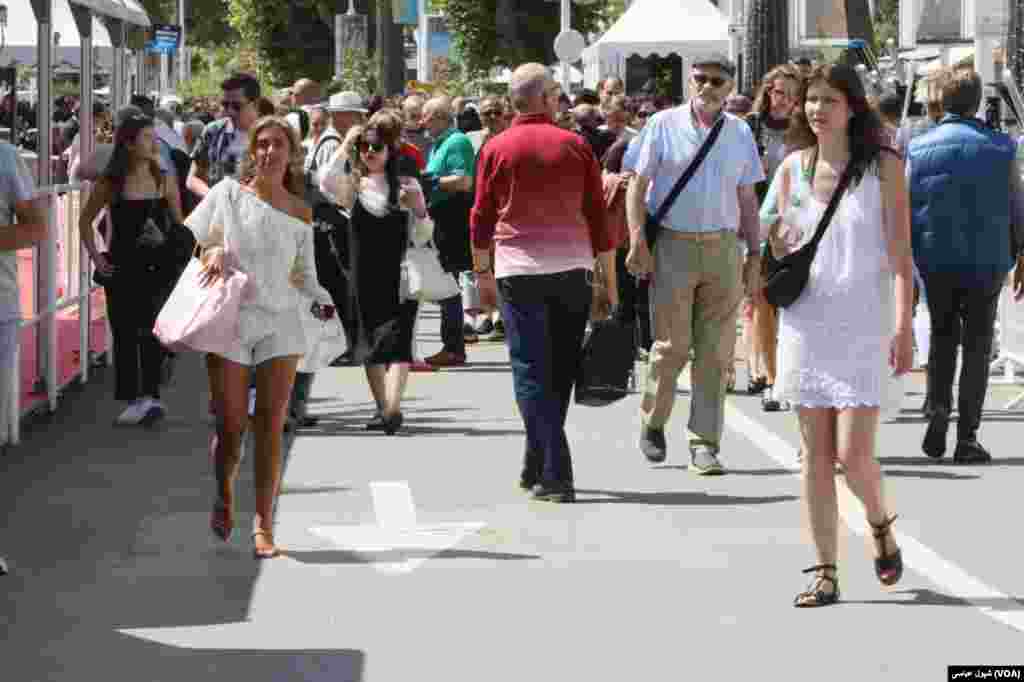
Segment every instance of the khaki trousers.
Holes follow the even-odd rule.
[[[736,233],[729,231],[706,233],[683,233],[665,229],[660,234],[654,252],[654,273],[650,290],[650,298],[653,341],[641,407],[642,422],[653,428],[662,428],[669,420],[675,399],[678,377],[688,362],[691,345],[694,351],[692,378],[691,412],[688,427],[693,440],[719,447],[723,429],[727,371],[734,358],[737,313],[743,292],[740,258]]]

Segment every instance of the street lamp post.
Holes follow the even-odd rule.
[[[555,51],[560,60],[560,78],[563,91],[568,94],[571,89],[571,62],[579,59],[580,54],[585,46],[585,41],[581,40],[583,36],[571,28],[571,6],[573,2],[579,5],[591,5],[596,0],[560,0],[560,33],[556,43]],[[565,51],[561,50],[559,44],[563,40],[565,45]]]

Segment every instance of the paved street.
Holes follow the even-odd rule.
[[[235,534],[226,546],[207,530],[214,486],[206,446],[210,431],[204,375],[197,357],[184,357],[167,399],[172,415],[154,430],[113,428],[112,372],[67,397],[56,416],[26,426],[25,441],[0,463],[1,554],[9,558],[12,574],[0,579],[0,678],[10,682],[284,680],[393,682],[543,680],[946,680],[947,664],[1024,664],[1024,594],[1019,503],[1024,477],[1019,440],[1024,412],[990,412],[979,435],[997,459],[992,466],[968,468],[929,461],[919,450],[922,375],[908,380],[905,410],[881,428],[880,448],[907,568],[901,584],[887,592],[875,580],[862,511],[843,493],[842,605],[818,610],[794,610],[791,599],[808,583],[799,570],[815,562],[801,519],[793,414],[764,414],[756,397],[731,396],[723,454],[728,476],[701,479],[685,469],[686,394],[681,393],[669,433],[669,460],[650,467],[636,449],[638,396],[605,408],[573,407],[568,420],[580,500],[575,506],[529,502],[517,486],[523,440],[503,344],[471,346],[469,367],[410,377],[404,434],[394,438],[362,429],[373,407],[360,369],[328,369],[317,376],[313,405],[321,423],[290,438],[276,536],[287,555],[270,562],[254,562],[247,532],[253,506],[251,462],[243,463]],[[431,308],[421,323],[421,353],[438,348],[438,310]],[[988,404],[998,408],[1024,388],[994,385]]]

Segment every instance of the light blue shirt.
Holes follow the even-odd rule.
[[[738,187],[755,184],[766,179],[755,141],[749,126],[741,119],[729,114],[723,114],[726,119],[720,134],[699,169],[679,195],[662,224],[668,229],[691,232],[729,230],[738,231],[740,223]],[[631,141],[623,161],[623,171],[630,170],[650,180],[646,201],[649,214],[655,213],[696,154],[710,130],[697,128],[694,124],[691,106],[687,104],[655,114],[635,139]]]

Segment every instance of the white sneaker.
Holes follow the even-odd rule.
[[[145,399],[147,403],[144,412],[142,423],[149,425],[165,417],[167,412],[166,407],[163,402],[155,398],[147,397]]]
[[[256,406],[256,388],[250,388],[249,391],[248,410],[248,414],[251,418],[255,416]]]
[[[116,423],[120,425],[137,425],[141,423],[146,416],[147,411],[150,406],[149,398],[140,398],[133,401],[116,419]]]

